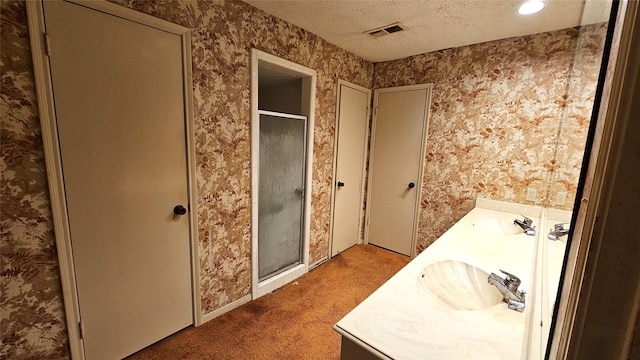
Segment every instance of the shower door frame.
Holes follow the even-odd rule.
[[[312,167],[313,161],[314,127],[316,95],[316,71],[301,65],[254,48],[251,51],[251,212],[252,216],[251,229],[252,286],[251,290],[252,298],[256,299],[296,279],[309,271],[310,251],[311,196],[313,171]],[[271,277],[260,281],[258,264],[259,258],[258,231],[259,165],[260,111],[258,107],[258,70],[261,63],[280,68],[283,72],[294,75],[302,79],[301,101],[302,105],[301,115],[307,117],[306,131],[304,192],[302,242],[302,250],[301,263]]]
[[[300,270],[303,268],[299,266],[303,264],[304,252],[305,205],[305,200],[307,196],[305,183],[307,178],[306,167],[306,159],[308,124],[308,120],[306,116],[283,113],[264,110],[258,110],[259,116],[264,115],[283,119],[301,121],[303,122],[303,145],[304,149],[301,157],[304,162],[302,165],[302,182],[300,191],[302,199],[301,210],[299,215],[301,224],[300,228],[298,248],[298,263],[283,266],[265,276],[261,280],[260,273],[260,262],[259,259],[257,265],[258,269],[258,284],[261,284],[266,281],[290,270],[298,268]],[[263,121],[260,117],[257,127],[260,129],[260,122]],[[260,156],[260,152],[257,161],[259,166]],[[258,224],[257,230],[260,234],[260,228]],[[259,245],[258,243],[257,251],[259,256]],[[260,241],[259,236],[257,241]]]

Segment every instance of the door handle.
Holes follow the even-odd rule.
[[[340,188],[345,186],[345,183],[340,181],[338,181],[337,184],[338,188],[339,186]]]
[[[187,210],[184,206],[180,205],[176,205],[173,210],[174,214],[179,215],[185,215],[187,211]]]
[[[415,187],[415,183],[411,182],[408,184],[408,187],[409,189],[413,189]]]

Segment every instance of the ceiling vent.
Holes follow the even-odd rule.
[[[369,35],[370,36],[376,38],[393,33],[402,31],[407,30],[407,27],[401,23],[397,22],[399,23],[395,23],[378,28],[366,31],[364,33]]]

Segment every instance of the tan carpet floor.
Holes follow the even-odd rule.
[[[333,325],[411,260],[408,257],[370,245],[356,245],[338,255],[297,280],[273,292],[222,315],[196,328],[190,327],[159,342],[131,356],[131,360],[165,359],[339,359],[341,336],[332,329]]]

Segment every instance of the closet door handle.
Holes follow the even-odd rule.
[[[338,181],[337,184],[338,188],[339,186],[340,188],[345,186],[345,183],[340,181]]]
[[[415,183],[411,182],[408,184],[408,187],[409,189],[413,189],[415,187]]]
[[[176,205],[173,210],[174,214],[179,215],[185,215],[187,211],[187,210],[184,206],[180,205]]]

